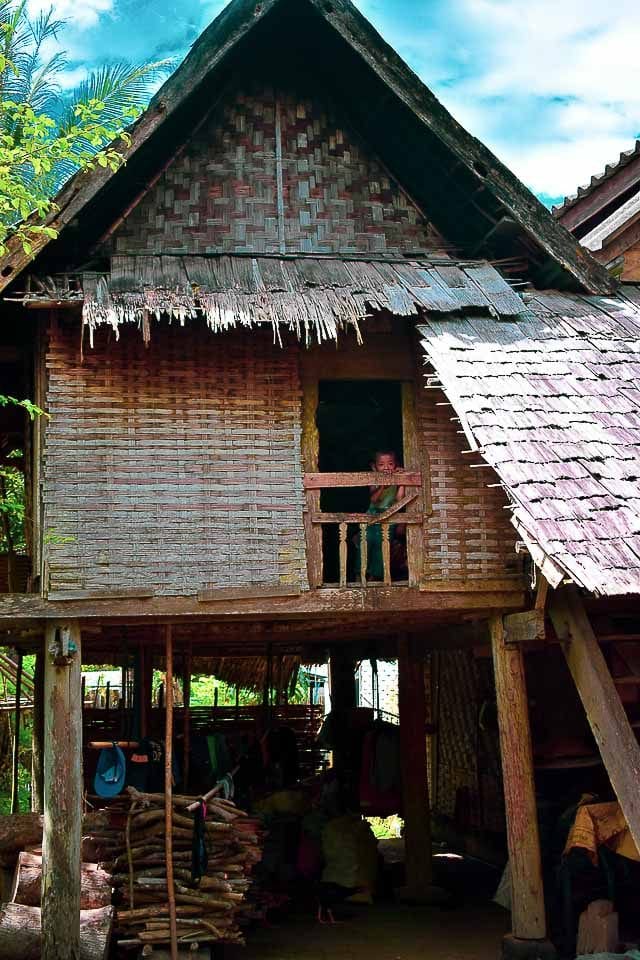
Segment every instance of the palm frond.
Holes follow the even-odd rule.
[[[75,110],[78,105],[87,105],[94,100],[104,105],[101,115],[103,122],[111,124],[123,121],[130,110],[144,108],[158,81],[164,78],[172,65],[172,61],[164,60],[153,63],[133,65],[127,61],[118,61],[105,65],[94,71],[65,98],[67,106],[60,120],[60,131],[64,134],[75,121]]]

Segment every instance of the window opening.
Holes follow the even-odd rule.
[[[319,436],[319,468],[321,472],[370,472],[377,459],[384,467],[394,461],[399,468],[404,466],[402,407],[402,384],[398,381],[376,380],[343,380],[339,381],[319,381],[319,401],[316,420]],[[367,487],[354,488],[335,488],[322,490],[320,506],[323,512],[342,513],[372,513],[372,491]],[[336,524],[323,525],[323,583],[334,584],[339,583],[339,533]],[[402,523],[392,525],[390,532],[393,581],[403,582],[408,580],[406,557],[406,535]],[[382,579],[381,527],[373,524],[367,534],[368,552],[367,576],[371,583]],[[348,530],[348,580],[352,583],[360,582],[360,549],[358,524],[350,524]],[[394,501],[394,492],[388,488],[376,497],[380,512]]]

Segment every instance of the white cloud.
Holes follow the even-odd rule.
[[[113,7],[113,0],[57,0],[53,5],[56,18],[68,21],[69,25],[81,30],[94,26],[102,15],[111,12]],[[51,0],[28,0],[27,6],[29,14],[33,16],[43,11],[48,11],[52,5]]]
[[[430,0],[428,5],[422,0],[357,0],[359,6],[464,125],[485,143],[537,192],[555,195],[572,193],[632,145],[640,131],[640,59],[637,52],[640,29],[640,3],[636,0],[518,0]]]

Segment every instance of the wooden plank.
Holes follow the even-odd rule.
[[[340,590],[329,587],[301,593],[299,597],[267,598],[256,600],[230,601],[223,604],[201,602],[194,596],[157,597],[145,600],[83,601],[48,601],[34,594],[6,595],[0,598],[0,625],[2,629],[23,627],[44,620],[71,617],[87,621],[98,620],[109,622],[150,623],[156,620],[176,622],[182,620],[214,618],[223,622],[234,618],[282,620],[293,620],[326,615],[330,617],[341,614],[373,612],[377,614],[422,611],[440,612],[445,610],[480,611],[496,606],[517,610],[524,605],[524,592],[510,583],[507,589],[480,584],[475,591],[466,590],[453,582],[446,588],[431,592],[400,585]]]
[[[398,686],[401,750],[401,762],[403,793],[403,813],[405,825],[405,879],[406,887],[403,898],[420,900],[426,897],[432,882],[432,856],[431,824],[427,769],[425,680],[423,657],[416,651],[415,642],[404,633],[398,639]]]
[[[317,471],[319,462],[319,434],[316,421],[319,398],[319,387],[317,377],[303,374],[302,433],[302,462],[304,473]],[[304,517],[307,569],[307,574],[310,588],[313,589],[321,585],[323,578],[323,549],[322,530],[312,523],[311,516],[320,511],[320,490],[306,490],[306,508]]]
[[[80,630],[76,620],[50,623],[46,632],[44,691],[45,695],[44,748],[44,802],[42,868],[42,960],[77,960],[80,954],[82,780],[81,643]],[[70,651],[69,661],[55,660],[51,652],[65,635],[75,646],[75,651]]]
[[[390,530],[388,522],[381,525],[381,543],[383,566],[383,576],[384,584],[388,586],[391,585],[391,567],[390,544]]]
[[[545,640],[545,619],[543,610],[534,610],[511,614],[504,617],[504,640],[507,644],[540,641]]]
[[[640,747],[629,721],[588,617],[581,597],[575,587],[567,587],[555,592],[549,606],[549,614],[564,653],[609,777],[636,845],[640,848],[640,794],[637,787],[640,782]]]
[[[315,490],[372,486],[387,486],[398,485],[416,487],[422,487],[422,473],[414,471],[399,470],[392,473],[370,472],[336,473],[329,472],[325,473],[305,473],[303,479],[304,489],[309,490]]]
[[[315,524],[339,524],[344,522],[349,523],[365,524],[366,526],[370,526],[378,524],[384,521],[387,516],[393,516],[396,511],[388,512],[383,515],[377,515],[357,513],[317,513],[311,515],[311,521]],[[423,519],[421,516],[407,514],[398,518],[398,522],[411,525],[422,525]]]
[[[48,599],[62,601],[72,600],[135,599],[147,599],[155,596],[155,591],[140,587],[124,588],[117,588],[115,587],[111,590],[105,588],[98,590],[50,590],[47,595]]]
[[[410,509],[406,510],[407,518],[402,521],[407,524],[406,536],[408,575],[410,585],[417,585],[422,577],[425,529],[424,523],[428,500],[425,495],[425,487],[430,480],[422,468],[423,483],[422,489],[416,492]],[[402,385],[403,456],[405,468],[418,471],[423,466],[421,445],[418,440],[415,394],[416,386],[415,377]],[[420,520],[418,524],[413,524],[413,515]],[[413,351],[414,357],[418,354]]]
[[[516,938],[528,940],[543,940],[546,936],[546,920],[534,779],[533,759],[523,655],[520,647],[506,644],[502,616],[494,616],[490,620],[503,776],[512,895],[512,930]]]
[[[244,587],[214,588],[199,590],[197,597],[199,602],[219,602],[233,600],[286,597],[298,597],[302,592],[298,584],[266,584]]]

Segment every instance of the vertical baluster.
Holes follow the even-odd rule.
[[[391,585],[391,567],[390,544],[390,529],[389,522],[384,522],[381,524],[382,542],[382,553],[383,561],[384,581],[385,585]]]
[[[362,586],[366,586],[367,582],[368,552],[368,547],[367,534],[368,526],[365,522],[360,525],[360,577]]]
[[[341,522],[339,526],[339,556],[340,578],[340,587],[345,587],[347,583],[347,542],[348,524],[345,522]]]

